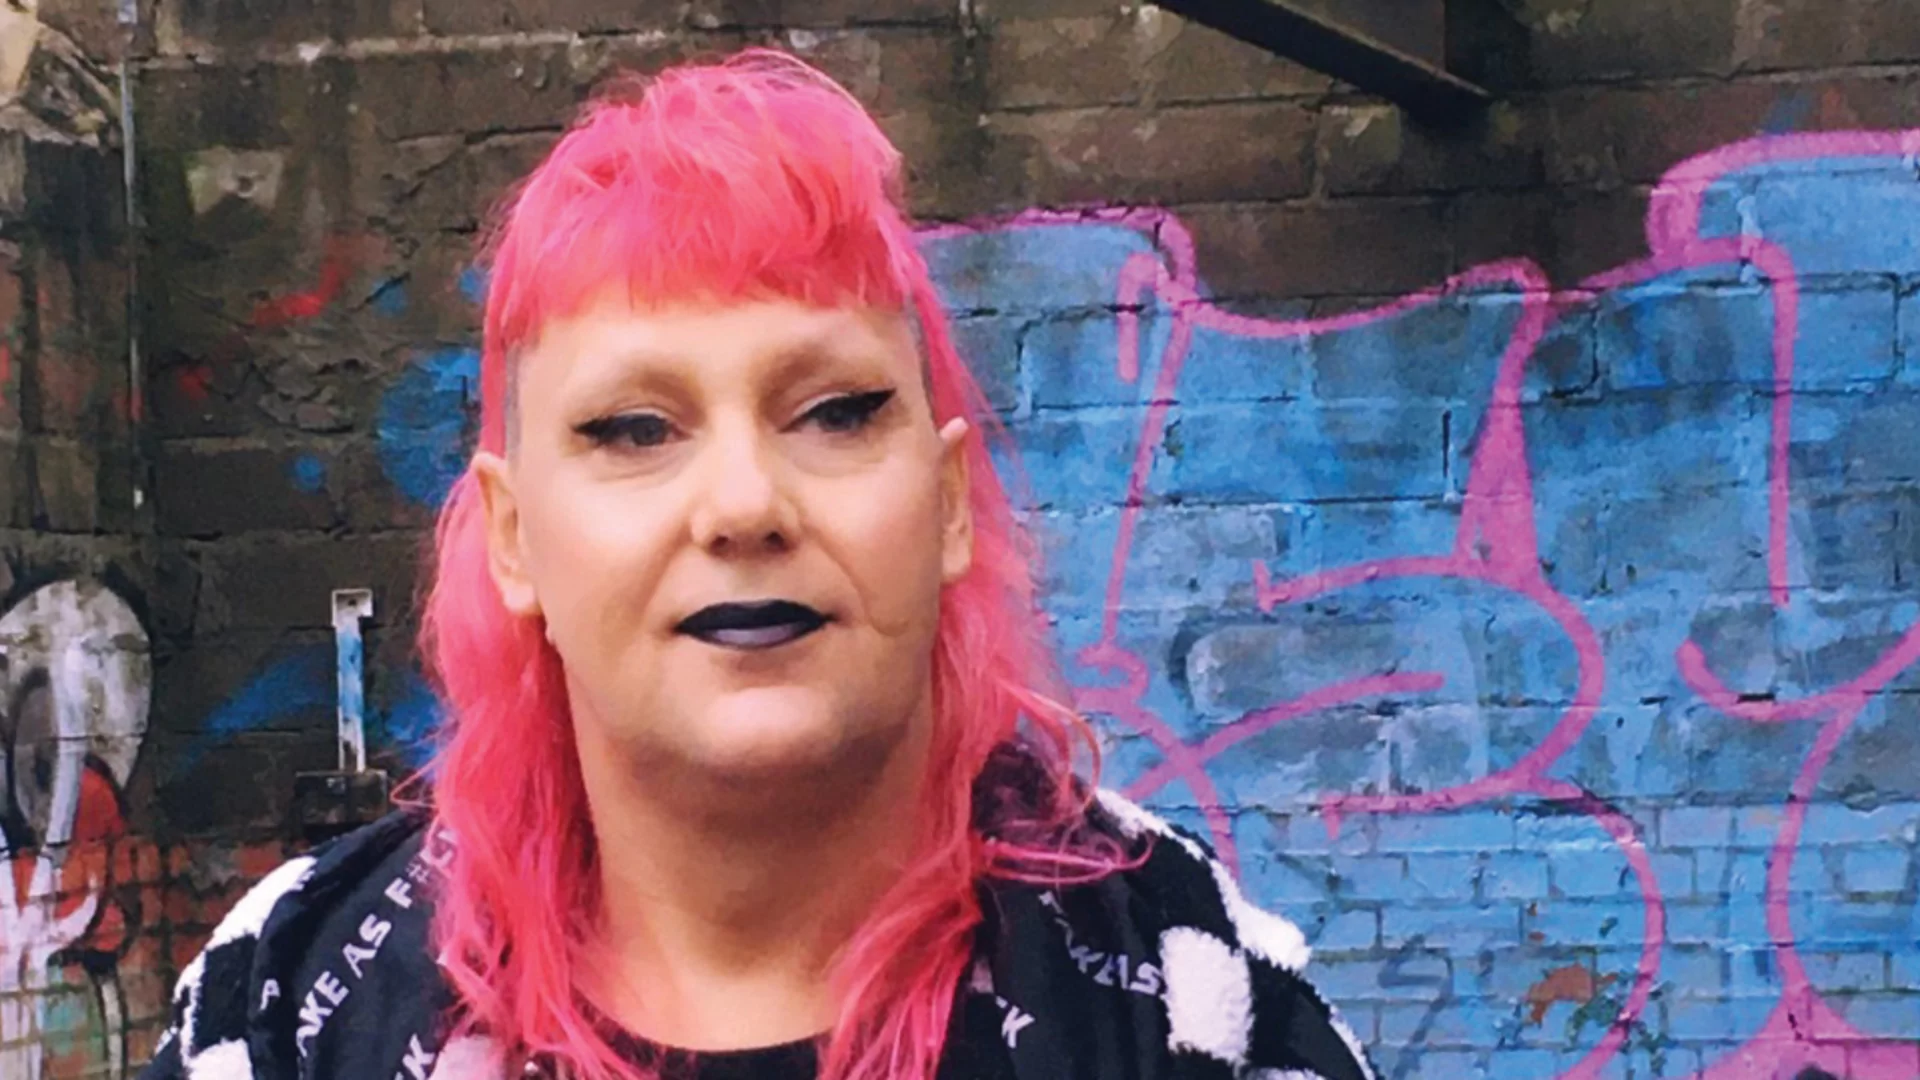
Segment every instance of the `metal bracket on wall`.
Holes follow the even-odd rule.
[[[374,613],[371,589],[334,589],[331,594],[332,620],[335,633],[338,695],[336,713],[339,769],[328,772],[302,772],[295,775],[293,802],[294,823],[305,838],[313,842],[370,823],[388,811],[390,794],[389,778],[384,771],[366,768],[365,711],[365,654],[361,623]]]
[[[1452,10],[1484,6],[1472,0],[1296,0],[1157,0],[1158,6],[1393,101],[1419,119],[1446,125],[1468,120],[1493,101],[1493,94],[1482,86],[1448,70],[1447,55],[1459,46],[1448,39],[1458,37],[1459,12]],[[1375,27],[1431,28],[1432,34],[1416,34],[1419,44],[1390,43]],[[1313,9],[1320,7],[1340,9],[1339,17]]]

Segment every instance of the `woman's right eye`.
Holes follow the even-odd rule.
[[[658,447],[668,441],[672,434],[672,428],[668,421],[659,415],[646,413],[630,413],[602,417],[579,424],[575,430],[598,446],[628,446],[642,448]]]

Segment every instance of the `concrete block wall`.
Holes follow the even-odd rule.
[[[289,847],[292,774],[334,761],[332,588],[370,587],[366,699],[376,758],[401,771],[436,712],[410,661],[419,544],[473,425],[477,280],[467,266],[489,204],[545,151],[580,98],[614,71],[770,41],[817,60],[871,105],[909,157],[926,250],[1017,450],[1066,670],[1108,736],[1108,781],[1212,836],[1259,900],[1303,925],[1319,972],[1391,1077],[1920,1077],[1920,757],[1912,664],[1919,655],[1920,372],[1920,21],[1895,0],[1512,0],[1531,37],[1526,76],[1468,130],[1435,133],[1379,102],[1146,5],[1106,0],[766,0],[116,4],[41,0],[40,22],[133,89],[136,228],[114,216],[120,141],[84,147],[85,168],[27,159],[28,190],[69,192],[49,218],[6,217],[19,301],[14,345],[0,413],[36,465],[9,469],[4,618],[109,636],[94,681],[127,689],[88,721],[82,809],[104,873],[65,889],[69,931],[0,919],[0,946],[37,959],[0,1052],[4,1076],[121,1075],[149,1049],[169,977],[235,894]],[[70,691],[10,666],[6,753],[16,772],[49,740],[28,724]],[[121,247],[135,254],[139,395],[111,391],[126,354]],[[98,440],[41,418],[78,381],[88,390]],[[61,452],[119,445],[125,469],[62,469]],[[78,222],[113,241],[76,256]],[[65,295],[98,311],[48,321]]]

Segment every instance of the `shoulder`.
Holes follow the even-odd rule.
[[[1110,790],[1098,790],[1093,806],[1096,823],[1127,840],[1150,844],[1144,862],[1120,875],[1128,887],[1154,897],[1169,929],[1182,928],[1205,933],[1274,965],[1296,973],[1305,969],[1312,955],[1304,934],[1295,924],[1246,900],[1233,874],[1204,839],[1169,822]]]
[[[1276,1069],[1285,1074],[1343,1080],[1369,1080],[1373,1075],[1363,1049],[1336,1009],[1313,987],[1309,970],[1311,951],[1303,933],[1294,923],[1247,900],[1232,872],[1204,839],[1161,818],[1115,792],[1097,791],[1092,812],[1096,823],[1126,839],[1150,845],[1142,863],[1117,875],[1110,887],[1125,893],[1127,908],[1143,921],[1138,936],[1157,943],[1170,1050],[1226,1060],[1236,1066]]]
[[[306,984],[318,982],[324,990],[345,985],[342,977],[322,974],[358,943],[361,962],[342,966],[364,976],[367,962],[394,936],[396,920],[371,914],[381,910],[410,917],[420,955],[417,966],[432,975],[431,955],[424,949],[426,924],[421,856],[429,850],[427,821],[418,814],[398,813],[285,862],[252,887],[221,921],[198,956],[181,973],[173,995],[171,1022],[160,1049],[188,1076],[244,1080],[281,1071],[260,1065],[301,1053],[298,1032],[317,1010],[301,1008]],[[333,1013],[343,1002],[320,999]]]

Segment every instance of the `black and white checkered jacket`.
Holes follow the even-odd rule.
[[[1308,946],[1294,924],[1251,905],[1202,841],[1105,791],[1094,817],[1124,836],[1154,841],[1145,864],[1091,885],[1055,889],[995,882],[983,887],[987,920],[976,937],[976,961],[957,998],[940,1080],[1373,1080],[1364,1052],[1334,1011],[1302,978]],[[429,893],[448,848],[423,820],[397,815],[278,868],[238,903],[177,983],[171,1028],[144,1080],[493,1080],[502,1074],[485,1039],[442,1040],[450,996],[428,948]]]

